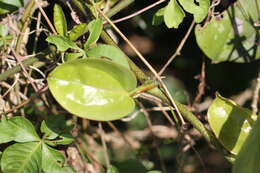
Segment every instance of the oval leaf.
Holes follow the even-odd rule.
[[[164,21],[167,27],[170,28],[175,27],[173,28],[178,28],[179,24],[182,23],[183,20],[185,16],[185,14],[181,7],[179,5],[176,0],[170,0],[170,1],[166,7],[165,6],[164,15]]]
[[[208,14],[208,10],[210,5],[210,1],[208,0],[196,0],[196,2],[200,5],[196,5],[194,1],[195,0],[178,0],[181,5],[184,9],[186,11],[194,15],[194,20],[198,23],[203,21],[207,15]]]
[[[49,75],[48,80],[49,87],[51,92],[58,102],[66,109],[73,114],[85,118],[102,121],[108,121],[121,118],[131,112],[135,106],[134,100],[129,96],[128,91],[133,90],[136,86],[136,79],[134,74],[123,66],[114,63],[108,60],[96,59],[80,59],[65,63],[59,66]]]
[[[254,125],[245,143],[242,147],[236,159],[235,164],[234,164],[232,173],[258,173],[260,169],[259,158],[260,160],[260,118],[258,118],[258,119]]]
[[[41,143],[39,142],[29,142],[25,143],[17,143],[8,147],[3,153],[1,160],[1,167],[4,173],[36,173],[40,172],[41,168]]]
[[[65,164],[65,158],[62,153],[61,153],[57,150],[54,149],[50,147],[45,144],[43,144],[42,147],[42,169],[47,173],[71,173],[75,172],[73,169]]]
[[[226,149],[228,149],[231,153],[236,154],[238,153],[241,147],[245,141],[249,133],[254,122],[255,115],[253,115],[251,111],[236,104],[232,101],[223,97],[218,94],[216,98],[211,105],[208,110],[208,120],[211,128],[216,136]]]
[[[67,22],[61,6],[57,4],[55,4],[54,7],[54,15],[53,13],[54,17],[53,15],[54,19],[53,19],[54,21],[54,25],[57,32],[62,36],[66,36],[67,34]]]
[[[124,66],[129,69],[130,69],[127,59],[126,55],[118,48],[114,46],[110,45],[101,44],[93,48],[86,52],[87,55],[91,57],[99,58],[101,57],[105,57],[109,58],[112,61],[116,63]]]
[[[84,43],[84,47],[86,50],[89,46],[97,41],[102,31],[103,27],[103,21],[100,19],[96,19],[92,21],[88,24],[88,29],[90,33],[89,32],[89,36],[85,44]]]
[[[83,24],[80,24],[76,26],[70,31],[68,36],[71,41],[75,41],[80,37],[85,34],[88,30],[88,25],[85,23],[81,23]]]
[[[230,61],[242,63],[245,62],[250,62],[260,58],[260,48],[259,44],[260,30],[255,27],[252,21],[258,21],[257,15],[257,8],[260,9],[259,4],[254,1],[241,0],[233,6],[229,7],[227,11],[223,13],[223,18],[215,18],[213,17],[211,21],[202,28],[197,24],[195,31],[196,37],[197,42],[199,46],[208,57],[215,63],[226,61]],[[250,8],[246,8],[239,6],[240,3],[246,4],[250,4]],[[244,6],[248,7],[248,5]]]

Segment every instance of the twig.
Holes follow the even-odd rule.
[[[105,140],[104,136],[105,138],[105,135],[102,127],[102,123],[100,121],[99,124],[98,124],[101,136],[101,140],[104,151],[104,155],[107,168],[111,167],[110,166],[110,162],[109,158],[106,144]]]
[[[25,31],[27,28],[30,22],[30,18],[33,14],[35,10],[35,4],[34,0],[32,0],[28,5],[25,10],[22,20],[22,25],[21,32],[20,32],[18,37],[17,40],[15,50],[18,54],[20,53],[21,45],[24,38],[25,32]]]
[[[56,47],[54,46],[48,46],[50,47],[44,50],[40,53],[36,55],[35,56],[22,61],[21,60],[21,64],[25,67],[29,66],[35,63],[42,63],[38,65],[38,67],[41,66],[45,65],[45,63],[42,59],[48,60],[45,58],[52,55],[52,53],[56,52]],[[0,81],[6,80],[9,76],[10,77],[15,74],[21,71],[22,69],[20,65],[18,63],[18,65],[6,71],[1,74],[0,75]]]
[[[256,84],[253,96],[253,100],[251,106],[254,114],[255,112],[255,115],[258,111],[258,105],[260,90],[260,71],[256,80]]]
[[[132,49],[138,56],[149,69],[160,83],[162,87],[165,92],[167,97],[170,101],[170,102],[174,107],[177,113],[179,119],[181,123],[181,125],[185,125],[186,124],[179,110],[168,89],[162,80],[160,76],[155,70],[143,56],[130,41],[113,23],[112,22],[100,9],[97,9],[100,14],[104,17],[115,30],[122,38]]]
[[[124,0],[122,1],[121,1],[112,8],[108,11],[110,12],[107,12],[107,16],[111,18],[113,16],[119,12],[123,9],[127,7],[132,3],[135,1],[133,0]]]
[[[116,20],[111,21],[114,23],[117,23],[127,20],[140,14],[158,5],[164,2],[165,1],[167,0],[160,0],[156,2],[138,11],[134,13],[129,15]]]
[[[36,4],[44,17],[46,21],[50,27],[53,33],[56,35],[57,33],[54,27],[48,17],[45,12],[42,8],[38,1],[39,0],[33,0],[37,3]]]
[[[110,122],[107,122],[110,127],[117,133],[119,134],[119,137],[120,135],[129,147],[134,154],[135,152],[134,148],[129,141],[125,136],[123,133],[121,133],[113,123],[109,121]]]
[[[204,95],[206,82],[205,81],[205,61],[203,61],[201,69],[201,74],[199,76],[199,80],[200,82],[198,86],[198,92],[195,98],[194,102],[195,104],[200,102],[203,95]]]
[[[170,58],[159,72],[158,74],[161,75],[162,75],[162,74],[172,61],[179,55],[180,55],[180,53],[189,36],[195,24],[195,21],[193,20],[189,28],[184,37],[180,43],[178,47],[175,52]]]

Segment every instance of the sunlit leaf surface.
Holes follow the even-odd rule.
[[[128,92],[132,90],[136,87],[136,79],[133,73],[123,66],[114,63],[108,60],[96,59],[80,59],[65,63],[59,66],[49,75],[48,80],[49,87],[52,94],[61,105],[71,113],[84,118],[95,120],[106,121],[118,119],[125,116],[133,110],[135,106],[134,100],[130,97]]]

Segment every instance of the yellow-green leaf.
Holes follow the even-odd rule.
[[[205,18],[207,16],[210,4],[210,1],[208,0],[196,0],[196,1],[198,4],[199,5],[195,4],[194,0],[178,0],[181,5],[184,9],[186,11],[194,15],[194,18],[197,23],[202,22]]]
[[[108,60],[100,59],[78,59],[62,64],[49,74],[47,81],[48,80],[49,87],[51,92],[57,101],[67,110],[73,114],[85,118],[102,121],[108,121],[122,118],[132,111],[135,107],[134,100],[129,95],[129,91],[133,90],[136,86],[137,81],[133,73],[125,67]]]
[[[251,111],[236,104],[236,103],[217,94],[217,96],[211,105],[208,110],[208,120],[211,128],[216,136],[226,149],[230,151],[231,153],[236,154],[239,152],[242,146],[251,130],[253,124],[254,124],[256,117]]]
[[[170,28],[175,27],[173,28],[178,28],[179,24],[182,23],[183,20],[185,16],[185,14],[181,7],[179,5],[176,0],[170,0],[170,1],[166,7],[165,6],[164,15],[164,21],[167,27]]]
[[[60,6],[57,4],[55,4],[54,7],[54,15],[53,13],[54,17],[53,15],[54,24],[56,31],[62,36],[66,36],[67,34],[67,22],[61,6]]]

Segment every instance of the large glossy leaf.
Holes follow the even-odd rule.
[[[136,86],[136,79],[133,73],[123,66],[114,63],[108,60],[96,59],[80,59],[65,63],[59,66],[49,75],[48,80],[49,88],[53,95],[60,104],[71,113],[84,118],[95,120],[106,121],[118,119],[128,114],[134,109],[135,105],[133,100],[127,92],[133,90]]]
[[[2,155],[1,162],[1,167],[3,172],[6,173],[39,173],[41,169],[41,143],[39,142],[28,142],[26,143],[17,143],[8,147],[3,153]]]
[[[232,173],[258,173],[260,169],[260,163],[259,165],[260,159],[260,118],[258,118],[258,119],[254,125],[245,143],[242,147],[236,159],[235,164],[234,164]]]
[[[71,173],[75,172],[72,168],[65,164],[65,158],[62,153],[59,152],[59,151],[52,148],[45,144],[43,144],[42,147],[42,169],[43,169],[45,173]]]
[[[260,7],[260,3],[255,3],[258,1],[252,0],[239,0],[238,2],[228,8],[228,10],[223,13],[223,18],[217,18],[213,17],[212,20],[203,27],[197,25],[195,30],[196,38],[197,42],[199,46],[208,57],[215,63],[224,61],[243,62],[249,62],[260,58],[260,48],[259,44],[260,32],[259,28],[254,26],[254,22],[259,21],[258,14],[258,10]]]
[[[186,11],[194,15],[194,19],[197,23],[202,22],[205,18],[207,16],[210,4],[210,0],[196,0],[196,3],[193,1],[195,0],[178,0],[181,5],[184,9]],[[197,3],[198,3],[198,5],[196,4]]]
[[[13,140],[17,142],[22,142],[39,141],[40,139],[35,130],[33,125],[32,125],[30,121],[23,117],[18,116],[20,117],[15,117],[8,119],[3,119],[0,124],[0,143],[3,143],[8,142]]]
[[[217,94],[216,98],[211,105],[208,110],[208,120],[211,128],[216,136],[226,149],[227,149],[234,154],[237,154],[240,150],[247,137],[250,132],[256,118],[256,116],[249,110],[238,105],[231,100],[225,98]]]
[[[100,19],[96,19],[92,21],[88,24],[89,36],[85,44],[84,43],[84,47],[86,50],[89,46],[97,41],[102,31],[103,27],[103,21]]]
[[[170,0],[170,1],[166,7],[165,6],[164,15],[164,21],[167,27],[170,28],[175,27],[173,28],[178,28],[179,24],[182,23],[184,16],[185,18],[185,14],[184,12],[177,2],[176,0]]]
[[[85,34],[88,30],[88,25],[85,23],[81,23],[83,24],[80,24],[76,26],[70,31],[68,36],[71,41],[75,41],[81,36]]]
[[[77,45],[77,44],[70,40],[66,37],[58,35],[55,35],[47,37],[46,41],[55,45],[56,45],[58,50],[61,51],[65,51],[70,48],[73,49],[77,50],[81,50]]]
[[[3,14],[11,12],[18,9],[18,8],[23,6],[24,4],[23,0],[0,0],[0,14]]]
[[[60,6],[57,4],[55,4],[54,7],[54,12],[53,16],[54,24],[56,31],[62,36],[66,36],[67,34],[67,22],[61,6]]]
[[[126,55],[118,48],[114,46],[110,45],[101,44],[93,48],[86,52],[86,53],[88,56],[97,58],[104,57],[108,58],[112,61],[119,64],[124,66],[129,69],[130,69],[127,59]]]
[[[48,139],[45,142],[49,144],[50,145],[56,145],[61,144],[66,145],[71,143],[74,139],[71,134],[70,132],[72,129],[72,127],[67,125],[66,122],[65,117],[61,115],[57,116],[54,115],[50,116],[49,116],[47,120],[43,120],[40,128],[42,133],[44,133],[44,139]]]

